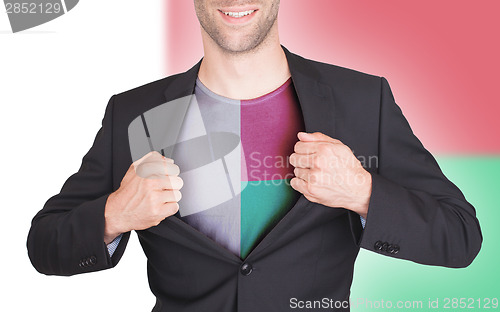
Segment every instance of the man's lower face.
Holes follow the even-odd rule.
[[[271,1],[209,1],[195,0],[196,13],[203,29],[219,47],[229,52],[246,52],[254,49],[262,43],[267,36],[276,21],[279,8],[279,0]]]

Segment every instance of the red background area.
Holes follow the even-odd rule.
[[[500,154],[500,103],[499,98],[500,42],[499,38],[500,26],[500,1],[494,0],[466,1],[418,0],[341,1],[331,0],[282,0],[279,19],[281,42],[290,50],[305,57],[357,70],[387,78],[396,99],[416,134],[431,152],[451,154]],[[185,71],[201,58],[203,54],[199,26],[194,10],[193,1],[169,0],[166,8],[167,46],[167,74]]]

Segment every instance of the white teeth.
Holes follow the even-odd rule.
[[[251,14],[256,11],[254,10],[247,10],[249,11],[237,12],[223,12],[225,15],[230,16],[236,18],[240,18],[244,16],[246,16]]]

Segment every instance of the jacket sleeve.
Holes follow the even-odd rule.
[[[83,158],[79,170],[68,178],[64,184],[59,194],[53,196],[47,200],[42,210],[37,213],[33,219],[27,240],[28,255],[35,269],[41,273],[49,275],[70,275],[106,269],[115,266],[122,255],[130,233],[126,233],[122,238],[117,249],[111,259],[104,241],[104,209],[109,194],[113,192],[112,163],[112,122],[114,95],[108,103],[102,123],[91,148]]]
[[[400,109],[395,102],[387,80],[381,77],[381,90],[378,169],[372,172],[372,192],[365,227],[361,233],[357,224],[360,247],[393,257],[409,260],[423,264],[451,267],[466,267],[472,262],[481,248],[482,236],[474,207],[468,203],[459,189],[445,177],[434,158],[423,146],[413,133]],[[356,218],[351,217],[351,222]]]

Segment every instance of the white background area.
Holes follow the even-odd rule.
[[[147,283],[146,260],[135,233],[131,237],[125,253],[119,264],[114,269],[68,277],[47,276],[40,274],[32,267],[27,254],[26,240],[32,218],[43,206],[46,200],[59,192],[65,180],[79,169],[83,157],[91,146],[100,127],[106,104],[112,95],[161,78],[165,72],[164,24],[165,6],[162,0],[135,1],[127,0],[84,0],[62,17],[20,33],[12,34],[3,3],[0,9],[0,36],[1,178],[1,200],[0,236],[1,242],[0,273],[2,284],[0,311],[151,311],[155,301]]]

